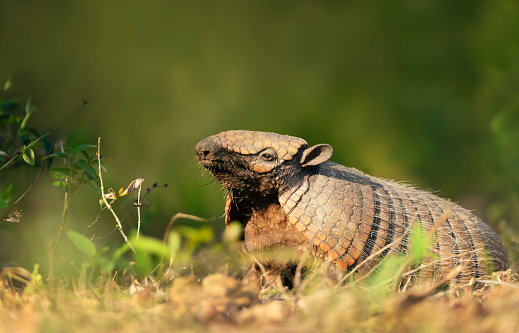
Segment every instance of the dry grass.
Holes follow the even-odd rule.
[[[193,332],[255,331],[260,332],[385,332],[519,332],[519,286],[514,275],[509,272],[493,276],[494,283],[476,291],[468,287],[432,293],[428,290],[417,287],[405,293],[395,293],[387,297],[379,297],[360,285],[341,288],[327,288],[305,295],[287,291],[281,293],[274,290],[255,293],[235,279],[219,274],[207,275],[201,282],[194,278],[176,278],[172,284],[158,288],[146,283],[123,289],[111,281],[105,282],[102,287],[95,288],[79,283],[66,287],[51,287],[29,284],[25,291],[15,290],[4,280],[0,293],[0,332],[156,332],[160,331]]]

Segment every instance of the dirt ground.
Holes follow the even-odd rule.
[[[387,296],[376,295],[361,286],[347,286],[323,289],[304,294],[282,289],[254,291],[240,281],[222,274],[211,274],[200,280],[193,277],[176,278],[168,287],[158,287],[149,282],[141,284],[135,282],[129,288],[121,289],[116,283],[107,283],[101,288],[93,288],[80,283],[61,288],[52,288],[42,285],[29,285],[22,291],[13,289],[6,281],[0,290],[0,332],[242,332],[350,332],[519,332],[519,286],[510,272],[505,272],[500,275],[493,276],[493,281],[478,289],[469,287],[438,290],[418,287],[404,293],[394,293]]]

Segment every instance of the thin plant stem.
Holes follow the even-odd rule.
[[[101,137],[99,137],[98,140],[98,150],[97,155],[98,161],[98,165],[100,184],[102,199],[106,206],[112,214],[117,222],[118,228],[125,241],[133,252],[136,253],[135,249],[134,248],[129,240],[125,234],[121,223],[120,220],[112,208],[110,203],[107,201],[104,190],[104,185],[102,175],[101,162],[100,145],[101,141]]]
[[[67,185],[66,187],[64,199],[64,204],[62,213],[62,217],[61,221],[60,226],[54,247],[53,251],[53,255],[55,255],[58,247],[65,224],[71,197],[74,190],[72,188],[73,184],[72,175],[73,177],[72,166],[71,167],[71,171],[70,176],[66,180]],[[63,142],[60,141],[61,151],[64,152]],[[66,161],[63,161],[65,168],[66,166]]]
[[[214,218],[209,219],[196,216],[188,214],[180,213],[176,213],[171,219],[164,233],[163,240],[163,244],[166,244],[167,238],[167,236],[171,227],[176,220],[180,218],[188,219],[190,220],[202,222],[206,222],[211,220]],[[164,258],[162,256],[161,261],[162,262]]]
[[[196,216],[188,214],[180,213],[176,213],[171,219],[164,233],[163,239],[163,243],[166,244],[167,238],[167,236],[171,227],[176,220],[180,218],[188,219],[190,220],[202,222],[207,222],[212,220],[214,218],[209,219],[207,218],[203,218]]]
[[[10,212],[13,208],[32,188],[34,186],[41,175],[43,171],[48,159],[46,158],[45,158],[43,163],[38,174],[29,187],[13,204],[9,207],[7,211],[0,219],[0,224],[2,220],[6,219]]]
[[[142,181],[141,184],[139,186],[137,200],[137,207],[138,221],[137,232],[136,237],[139,238],[141,223],[141,219],[140,208],[141,204],[140,201],[142,185]]]
[[[58,236],[57,236],[53,251],[53,255],[55,255],[59,244],[64,227],[66,223],[66,219],[70,202],[70,201],[72,194],[67,191],[65,193],[63,210],[62,213],[62,217],[59,231],[58,232]]]
[[[86,236],[90,228],[94,226],[93,225],[100,219],[100,216],[102,212],[106,207],[102,207],[99,212],[94,221],[88,226],[87,227],[85,230],[84,235]]]
[[[482,280],[476,279],[475,281],[476,283],[489,284],[493,284],[500,285],[512,288],[519,288],[519,286],[516,284],[502,281],[486,280]]]

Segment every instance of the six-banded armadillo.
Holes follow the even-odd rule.
[[[428,230],[435,232],[434,243],[430,250],[440,259],[422,267],[420,275],[434,279],[445,276],[455,268],[460,270],[455,279],[459,282],[486,276],[489,269],[504,270],[507,263],[507,255],[497,235],[483,222],[469,211],[449,201],[429,193],[394,182],[373,177],[356,170],[328,161],[332,154],[332,146],[320,144],[309,148],[307,142],[300,138],[272,133],[236,130],[219,133],[201,140],[195,148],[199,162],[213,173],[216,178],[229,192],[226,204],[226,223],[232,220],[240,220],[245,226],[244,234],[246,250],[251,251],[279,246],[286,246],[300,251],[309,250],[313,255],[320,256],[346,271],[362,263],[358,270],[366,274],[380,257],[389,253],[406,253],[409,228],[419,221]]]

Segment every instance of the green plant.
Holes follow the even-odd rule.
[[[25,295],[26,294],[33,294],[39,290],[43,285],[43,278],[41,274],[39,272],[39,264],[37,263],[35,264],[34,265],[33,270],[31,274],[31,278],[27,286],[24,290]]]
[[[20,160],[31,166],[37,165],[39,158],[49,155],[52,151],[52,144],[46,137],[56,131],[70,121],[76,113],[86,104],[85,100],[80,108],[66,119],[42,135],[35,129],[28,126],[29,120],[37,109],[33,104],[30,96],[23,106],[14,98],[8,98],[7,93],[12,87],[12,82],[10,78],[6,82],[0,95],[0,172],[18,166]],[[7,222],[18,222],[21,214],[17,211],[11,212],[12,208],[28,193],[40,176],[47,161],[46,158],[41,166],[40,171],[27,190],[9,207],[9,203],[11,199],[12,184],[7,185],[5,189],[0,189],[0,208],[8,208],[0,219],[0,224]]]
[[[7,98],[6,94],[12,88],[12,82],[9,78],[5,84],[0,99],[0,164],[1,162],[0,171],[14,164],[18,156],[29,165],[35,165],[36,157],[34,150],[38,144],[43,143],[45,150],[49,151],[51,148],[49,141],[44,139],[35,129],[28,126],[28,121],[37,109],[32,103],[32,99],[29,97],[23,106],[15,99]]]
[[[141,278],[152,276],[160,279],[164,278],[165,271],[176,265],[192,262],[196,250],[209,244],[210,251],[221,252],[222,248],[215,243],[214,231],[207,226],[196,228],[185,226],[180,226],[169,232],[166,238],[166,242],[152,237],[140,235],[138,238],[134,229],[129,236],[128,242],[110,250],[107,246],[98,252],[93,240],[75,231],[68,230],[67,235],[74,245],[83,255],[82,269],[86,276],[94,276],[96,272],[112,275],[114,270],[126,271]],[[128,252],[132,256],[130,261],[124,257]],[[133,251],[129,249],[131,244]]]
[[[40,151],[42,155],[46,154],[51,148],[49,141],[44,138],[33,128],[28,126],[28,122],[31,116],[37,109],[32,103],[32,99],[28,98],[24,106],[14,98],[7,97],[7,94],[12,87],[12,82],[10,79],[5,82],[0,98],[0,172],[10,167],[12,168],[18,165],[20,161],[32,166],[36,164],[36,155],[35,150]],[[12,184],[8,184],[6,187],[0,188],[0,209],[9,207],[9,203],[12,199]],[[16,211],[10,214],[9,208],[0,219],[0,224],[7,222],[17,222],[20,214]]]
[[[48,157],[58,159],[57,163],[63,162],[63,166],[52,168],[49,172],[52,177],[57,180],[52,185],[65,188],[64,202],[60,227],[54,246],[54,255],[58,246],[66,223],[66,219],[72,197],[78,187],[85,183],[100,193],[100,185],[96,171],[93,167],[97,165],[97,155],[88,153],[90,149],[98,147],[96,145],[84,144],[74,148],[68,147],[62,147],[61,151],[50,155]]]

